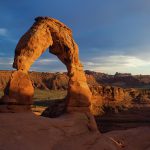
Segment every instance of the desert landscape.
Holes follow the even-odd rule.
[[[100,131],[105,133],[106,132],[114,130],[120,130],[138,127],[143,126],[150,126],[150,118],[149,120],[150,112],[149,108],[150,106],[150,90],[148,86],[150,85],[150,76],[146,75],[147,76],[127,75],[129,76],[123,74],[119,75],[109,75],[92,71],[86,70],[85,72],[88,84],[92,92],[93,96],[98,97],[98,101],[99,101],[98,105],[93,105],[95,113],[96,113],[95,118]],[[69,77],[68,79],[67,73],[61,73],[57,72],[57,73],[34,72],[30,72],[29,75],[35,90],[33,100],[34,98],[34,102],[32,108],[33,112],[38,115],[41,115],[46,108],[51,105],[49,117],[56,117],[61,115],[62,111],[65,106],[65,102],[64,98],[65,98],[67,94],[68,83]],[[0,75],[1,79],[0,81],[0,85],[1,97],[4,93],[3,92],[11,77],[12,71],[0,71]],[[120,83],[124,84],[121,88]]]
[[[44,2],[27,2],[10,3],[9,0],[0,2],[1,11],[6,13],[4,18],[2,15],[2,23],[0,26],[0,150],[150,150],[150,74],[149,69],[150,65],[149,58],[149,22],[147,18],[150,13],[149,9],[150,3],[145,1],[137,1],[132,3],[129,1],[122,2],[116,1],[107,3],[100,1],[92,2],[88,0],[85,3],[77,0],[76,2],[66,0],[62,2],[42,0]],[[50,12],[54,18],[49,16]]]

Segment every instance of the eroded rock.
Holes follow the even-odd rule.
[[[28,74],[22,71],[23,70],[19,70],[12,73],[12,75],[10,81],[8,85],[5,90],[5,94],[2,98],[0,102],[0,112],[17,112],[30,110],[30,105],[33,103],[32,98],[34,94],[34,89],[32,85],[31,81]]]
[[[8,90],[8,94],[10,101],[13,97],[17,104],[31,104],[32,102],[33,89],[28,77],[27,79],[29,69],[36,59],[38,59],[41,55],[41,54],[45,52],[47,48],[49,48],[49,52],[57,56],[60,60],[66,67],[68,71],[69,80],[68,87],[68,94],[66,98],[68,111],[72,111],[78,110],[76,111],[84,110],[89,111],[89,108],[92,94],[87,84],[86,78],[83,69],[83,67],[79,59],[79,54],[77,45],[73,39],[72,35],[72,31],[65,25],[57,20],[49,17],[37,17],[34,24],[32,26],[21,38],[18,43],[15,50],[15,55],[13,67],[19,70],[14,73],[9,85]]]

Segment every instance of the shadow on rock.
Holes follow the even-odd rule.
[[[49,106],[42,112],[41,116],[53,118],[57,117],[65,113],[66,109],[66,102],[63,98],[62,100],[50,100],[40,101],[36,101],[34,104],[38,106]]]

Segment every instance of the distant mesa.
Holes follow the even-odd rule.
[[[122,73],[116,72],[115,75],[115,77],[125,77],[132,76],[132,74],[130,73]]]

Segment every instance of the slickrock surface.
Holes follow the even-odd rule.
[[[150,150],[150,127],[137,127],[139,128],[130,129],[122,131],[114,131],[106,133],[105,136],[112,140],[113,141],[115,141],[117,145],[120,145],[121,149],[122,150]]]
[[[101,134],[97,131],[93,120],[91,116],[81,113],[73,112],[75,113],[66,114],[60,117],[56,118],[47,118],[36,116],[30,112],[28,113],[0,113],[0,149],[3,150],[62,150],[150,150],[150,127],[144,127],[138,128],[122,131],[117,131],[109,132],[105,134]]]
[[[60,117],[52,119],[53,118],[46,118],[35,115],[31,113],[0,113],[0,149],[3,150],[42,150],[40,149],[47,150],[84,150],[91,149],[96,150],[103,149],[109,149],[116,150],[116,144],[108,138],[102,135],[98,132],[96,128],[95,123],[91,116],[84,114],[75,112],[77,113],[66,114]]]

